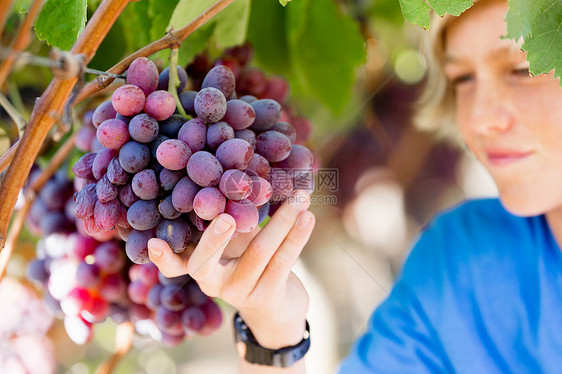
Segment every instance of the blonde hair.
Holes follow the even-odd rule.
[[[429,30],[422,33],[422,40],[421,49],[427,63],[426,81],[421,94],[415,105],[415,114],[413,120],[416,127],[421,130],[434,133],[438,138],[448,140],[462,145],[461,137],[456,124],[455,96],[453,88],[447,79],[444,72],[445,34],[447,28],[456,17],[446,14],[443,18],[432,13]]]

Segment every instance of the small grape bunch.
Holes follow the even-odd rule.
[[[188,76],[183,68],[178,67],[180,104],[191,119],[176,113],[176,101],[166,89],[169,83],[169,69],[159,73],[156,67],[147,57],[134,60],[127,71],[126,84],[114,90],[111,100],[103,103],[93,112],[92,121],[101,148],[80,158],[72,169],[82,187],[75,195],[76,211],[80,227],[91,236],[105,231],[115,233],[126,242],[126,253],[133,262],[140,264],[150,262],[147,247],[148,240],[155,237],[165,240],[175,253],[181,253],[192,243],[196,243],[212,219],[223,212],[232,215],[236,222],[236,232],[249,233],[290,196],[295,186],[295,181],[313,167],[313,155],[304,145],[295,143],[296,131],[290,124],[280,121],[283,107],[274,99],[259,99],[249,96],[236,98],[234,73],[224,65],[215,66],[205,75],[199,91],[184,91]]]
[[[128,296],[135,304],[131,317],[141,331],[145,331],[157,340],[168,346],[174,346],[195,335],[209,335],[222,325],[222,314],[218,305],[209,297],[202,292],[196,282],[187,275],[173,278],[165,278],[153,263],[141,264],[133,264],[129,270],[129,277],[131,281],[128,286]]]

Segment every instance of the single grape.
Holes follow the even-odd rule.
[[[119,188],[119,194],[118,194],[120,202],[126,207],[130,207],[133,203],[139,200],[138,196],[135,194],[130,183],[129,183]]]
[[[39,194],[39,196],[44,202],[49,209],[54,210],[59,210],[64,207],[66,202],[73,194],[73,188],[72,184],[68,181],[62,181],[54,179],[51,179],[44,185]]]
[[[163,90],[167,91],[169,84],[169,67],[167,67],[160,73],[159,78],[157,90]],[[177,88],[177,92],[180,93],[183,91],[187,83],[187,74],[185,70],[181,67],[177,65],[177,72],[180,83],[179,87]]]
[[[193,200],[195,196],[199,189],[199,186],[195,183],[187,176],[185,176],[179,181],[178,181],[173,190],[172,195],[172,202],[173,206],[176,210],[180,212],[185,213],[189,212],[193,210]]]
[[[91,146],[94,138],[96,138],[96,130],[83,126],[78,132],[76,136],[75,142],[76,148],[83,152],[91,152],[92,150]]]
[[[98,106],[94,112],[92,116],[92,123],[95,128],[98,128],[99,125],[106,120],[116,118],[117,113],[113,107],[112,101],[106,101]]]
[[[113,158],[117,156],[119,152],[116,149],[104,148],[97,153],[92,165],[92,172],[95,179],[99,180],[106,174],[109,164]]]
[[[93,254],[95,250],[99,243],[94,239],[90,237],[84,236],[77,233],[74,233],[69,236],[69,254],[73,256],[78,259],[83,260],[87,256]]]
[[[258,100],[257,97],[256,97],[252,95],[246,95],[242,96],[238,99],[247,102],[248,104],[252,104],[251,103]]]
[[[235,79],[234,75],[230,69],[225,66],[220,65],[216,66],[209,71],[205,77],[202,84],[202,88],[212,87],[220,90],[227,99],[230,99],[234,92],[235,84]]]
[[[148,251],[148,244],[149,239],[155,237],[155,230],[138,231],[140,230],[132,230],[129,235],[128,239],[126,243],[126,253],[130,260],[136,264],[144,264],[150,262]]]
[[[159,76],[157,66],[152,61],[145,57],[141,57],[134,60],[129,67],[126,74],[126,83],[132,85],[138,86],[143,92],[147,96],[158,88]]]
[[[150,161],[150,152],[148,146],[134,141],[129,141],[120,149],[119,154],[119,161],[123,169],[127,172],[132,173],[136,173],[146,168]]]
[[[84,231],[86,234],[91,236],[95,235],[101,231],[101,229],[96,222],[93,215],[91,216],[86,218],[82,220],[81,221],[83,225]]]
[[[244,130],[238,130],[234,131],[234,134],[235,138],[242,139],[248,142],[252,148],[252,150],[255,150],[257,141],[255,133],[251,130],[247,129],[242,129]]]
[[[246,199],[239,201],[228,200],[226,204],[225,213],[229,214],[235,219],[236,223],[236,231],[242,233],[246,233],[254,230],[257,225],[259,220],[259,216],[258,211],[256,207],[253,203]]]
[[[188,222],[182,218],[172,219],[173,220],[166,219],[162,220],[156,228],[156,236],[160,239],[166,241],[175,253],[181,253],[188,247],[191,236],[191,229]]]
[[[274,164],[273,166],[282,168],[301,169],[308,169],[312,168],[313,162],[313,156],[311,152],[304,146],[297,144],[291,146],[291,151],[288,157],[283,160],[279,162]]]
[[[176,108],[175,98],[168,92],[163,90],[159,90],[150,94],[146,99],[146,103],[144,105],[144,111],[158,121],[162,121],[168,119],[174,112]]]
[[[226,99],[223,93],[217,89],[210,86],[199,91],[194,100],[194,106],[197,116],[208,123],[214,123],[220,121],[225,115],[227,107]]]
[[[199,332],[205,324],[205,315],[201,309],[195,306],[188,306],[182,313],[182,322],[183,326],[187,333]]]
[[[253,123],[255,119],[256,115],[255,111],[250,104],[242,100],[229,100],[227,103],[227,110],[225,115],[222,120],[226,122],[235,130],[241,130],[250,127]]]
[[[176,311],[172,311],[168,309],[161,305],[156,311],[154,316],[154,320],[157,327],[164,332],[168,332],[169,333],[174,332],[178,333],[177,330],[182,328],[181,325],[181,313]]]
[[[158,195],[159,191],[159,184],[157,180],[155,172],[151,169],[145,169],[140,171],[133,177],[131,185],[134,193],[140,198],[144,200],[151,200],[155,199]]]
[[[217,158],[210,153],[205,151],[200,151],[193,154],[189,159],[187,165],[187,172],[192,181],[200,186],[205,187],[216,186],[218,183],[223,172],[223,168]]]
[[[160,213],[164,218],[169,219],[175,219],[177,218],[182,214],[174,208],[172,200],[172,195],[170,195],[161,201],[158,207]]]
[[[129,223],[134,229],[139,230],[148,230],[153,228],[157,226],[161,219],[161,216],[158,210],[158,203],[154,200],[138,200],[130,206],[127,212],[127,219]]]
[[[123,251],[120,245],[113,241],[111,241],[104,243],[100,244],[96,249],[94,253],[94,260],[96,265],[102,270],[106,273],[117,273],[122,270],[125,265],[125,259],[123,255]]]
[[[130,134],[131,138],[141,143],[149,143],[153,141],[157,136],[159,132],[159,125],[156,119],[145,113],[141,113],[132,118],[129,123],[128,130]]]
[[[94,160],[96,156],[96,153],[87,153],[80,158],[75,164],[72,169],[74,175],[80,178],[89,179],[95,179],[92,171],[92,167]]]
[[[195,306],[199,306],[205,304],[210,298],[202,292],[199,286],[196,282],[189,282],[185,287],[185,291],[187,296],[189,305]]]
[[[107,203],[114,199],[118,196],[118,188],[111,183],[106,175],[104,175],[103,178],[98,181],[96,185],[96,195],[98,200],[103,203]]]
[[[205,220],[212,220],[218,215],[224,212],[225,207],[226,203],[226,198],[217,187],[205,187],[200,190],[195,196],[193,206],[195,213],[201,218]]]
[[[287,122],[280,121],[275,124],[271,129],[272,131],[276,131],[281,133],[287,136],[291,142],[292,143],[294,143],[297,135],[296,130],[292,125]]]
[[[28,265],[26,273],[26,277],[31,280],[35,281],[42,284],[48,281],[50,275],[46,268],[46,264],[45,260],[41,260],[36,258],[31,261]]]
[[[219,188],[222,193],[229,199],[234,200],[240,200],[244,199],[248,197],[252,191],[252,179],[245,173],[239,170],[235,169],[231,169],[224,172],[220,180],[219,184]]]
[[[278,162],[287,158],[291,152],[291,144],[289,139],[285,135],[275,131],[266,131],[257,136],[256,152],[263,156],[270,162]]]
[[[311,136],[313,127],[309,120],[303,117],[297,117],[292,119],[292,124],[295,128],[297,133],[297,138],[301,140],[301,141],[305,141]]]
[[[224,169],[238,169],[243,170],[248,167],[253,158],[254,152],[251,146],[247,141],[240,139],[230,139],[221,144],[216,151],[216,157],[222,165]]]
[[[150,287],[142,282],[137,280],[138,281],[133,281],[128,285],[127,292],[129,297],[134,303],[141,304],[145,304],[146,302]]]
[[[172,170],[177,170],[184,169],[192,152],[186,143],[181,140],[177,139],[170,139],[163,142],[158,148],[156,153],[158,162],[165,168]]]
[[[237,88],[239,93],[243,95],[251,95],[259,97],[262,95],[265,90],[266,86],[266,79],[262,71],[256,68],[250,68],[252,69],[247,69],[242,72],[237,82]]]
[[[272,99],[280,103],[284,103],[287,98],[289,88],[287,83],[284,78],[278,77],[271,77],[267,79],[264,91],[262,95],[263,98],[267,98]]]
[[[180,94],[179,97],[180,102],[186,113],[186,114],[191,115],[195,115],[194,102],[195,96],[197,95],[197,91],[185,91]]]
[[[199,334],[204,335],[209,335],[220,327],[222,323],[222,313],[219,307],[213,300],[209,299],[206,303],[200,306],[200,308],[205,315],[205,324],[203,328],[199,332]]]
[[[170,311],[181,311],[186,308],[188,301],[187,296],[182,287],[178,285],[165,285],[160,294],[160,299],[161,305],[165,308]]]
[[[173,347],[177,346],[182,343],[185,338],[185,333],[183,332],[178,332],[179,327],[174,329],[175,334],[171,334],[164,331],[161,331],[161,343],[165,346],[169,347]]]
[[[97,130],[97,138],[100,143],[107,148],[118,149],[129,140],[129,132],[128,127],[126,123],[118,119],[110,119],[105,121],[100,124]]]
[[[93,288],[97,286],[101,281],[100,275],[100,271],[99,267],[95,264],[89,264],[85,262],[81,262],[77,267],[76,276],[77,283],[82,287],[89,288]]]
[[[66,217],[63,213],[57,212],[49,212],[47,216],[40,222],[40,230],[44,236],[48,236],[54,233],[69,233],[72,229],[72,224]]]
[[[94,216],[95,221],[100,228],[105,231],[111,230],[115,227],[118,220],[119,219],[120,203],[116,198],[106,203],[103,203],[98,200],[95,205],[94,212]]]
[[[107,275],[102,279],[101,284],[98,288],[99,294],[108,301],[113,302],[117,302],[124,299],[126,296],[127,285],[121,274],[117,273]]]
[[[178,132],[177,137],[178,139],[184,141],[189,147],[192,152],[202,151],[205,146],[207,137],[207,127],[204,121],[199,118],[195,118],[184,123]]]
[[[281,116],[282,109],[279,103],[271,99],[262,99],[251,103],[251,105],[255,112],[255,119],[253,123],[250,127],[250,129],[258,131],[265,131],[271,129],[279,120]]]
[[[159,175],[160,185],[165,191],[169,191],[173,190],[178,181],[182,178],[186,176],[186,170],[170,170],[164,168]]]
[[[137,304],[133,303],[132,302],[129,306],[129,311],[130,321],[134,323],[135,323],[139,321],[147,320],[151,318],[151,311],[144,305]]]
[[[178,138],[178,133],[180,129],[186,121],[184,117],[179,114],[174,114],[166,120],[160,122],[160,134],[168,137],[169,138]]]
[[[251,192],[248,197],[248,199],[258,207],[266,203],[272,197],[273,191],[271,184],[265,179],[258,176],[252,176],[250,178],[252,182],[252,188]]]
[[[164,286],[160,284],[156,284],[150,288],[146,301],[146,306],[153,311],[156,311],[161,304],[160,297],[161,291],[163,290]]]
[[[252,58],[253,52],[252,46],[247,42],[238,46],[232,47],[226,50],[225,53],[228,56],[230,56],[238,62],[240,66],[244,66],[248,64]]]
[[[125,116],[131,116],[140,113],[144,108],[146,99],[145,95],[141,89],[134,85],[127,84],[116,89],[112,96],[112,105],[116,112]]]
[[[129,176],[122,167],[119,161],[119,157],[114,157],[110,162],[107,168],[106,176],[111,183],[116,186],[122,186],[126,184],[129,180]]]
[[[130,276],[131,280],[139,280],[149,286],[152,286],[159,283],[159,271],[156,265],[151,262],[142,265],[132,266],[136,269],[130,268]],[[137,270],[133,273],[133,270]]]
[[[227,123],[223,122],[218,122],[208,127],[207,132],[207,144],[210,149],[215,150],[223,143],[226,141],[234,138],[234,130]]]
[[[70,316],[79,316],[81,311],[85,309],[91,301],[92,297],[90,293],[87,289],[78,287],[71,290],[66,297],[61,300],[61,307],[65,315]]]

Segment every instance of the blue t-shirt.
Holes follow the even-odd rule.
[[[375,311],[369,321],[366,332],[355,343],[348,358],[342,364],[340,374],[385,373],[483,373],[487,374],[504,373],[562,373],[562,253],[551,232],[544,216],[518,217],[507,212],[497,199],[470,201],[436,218],[423,233],[409,255],[390,295]]]

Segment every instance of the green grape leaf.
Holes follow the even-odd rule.
[[[198,53],[204,50],[205,46],[210,42],[212,38],[223,48],[243,43],[246,39],[250,10],[250,0],[236,0],[190,35],[182,44],[180,48],[179,59],[180,66],[188,62]],[[193,21],[196,17],[216,2],[213,0],[179,0],[170,20],[169,25],[175,29],[181,28]]]
[[[426,29],[429,27],[429,10],[432,9],[440,16],[442,16],[446,13],[457,16],[473,5],[473,0],[399,0],[404,17],[407,21],[415,25],[418,25]]]
[[[136,2],[130,2],[125,8],[118,19],[122,27],[127,45],[129,51],[134,51],[143,47],[151,42],[150,32],[152,21],[148,14],[148,7],[149,5],[147,1],[140,1]]]
[[[429,27],[430,18],[429,17],[429,12],[430,8],[428,4],[423,1],[415,0],[399,0],[400,6],[405,20],[411,23],[411,24],[418,25],[426,29]]]
[[[279,0],[279,2],[283,7],[287,5],[291,0]]]
[[[66,50],[70,50],[77,39],[79,34],[84,28],[86,21],[87,0],[47,0],[40,13],[35,24],[35,31],[39,40],[44,40],[50,45]]]
[[[333,114],[340,114],[350,98],[352,89],[356,78],[354,69],[365,61],[365,53],[364,40],[361,34],[358,23],[348,15],[343,14],[337,4],[332,0],[299,0],[286,9],[288,14],[287,25],[289,53],[292,71],[292,80],[291,85],[304,93],[312,94],[332,110]]]
[[[529,61],[530,71],[533,75],[537,75],[550,72],[554,69],[554,78],[561,77],[562,69],[562,2],[555,0],[534,0],[531,5],[521,0],[511,0],[509,3],[509,9],[506,16],[507,26],[507,37],[518,41],[523,36],[523,42],[522,49],[527,52],[527,60]]]
[[[216,24],[214,35],[218,44],[223,48],[241,44],[246,40],[248,26],[248,22],[250,17],[250,0],[236,0],[213,18]]]
[[[248,31],[248,39],[254,48],[254,62],[265,70],[271,72],[287,76],[289,75],[290,65],[288,60],[289,52],[287,39],[286,22],[287,9],[283,9],[280,5],[273,1],[261,1],[252,1]]]
[[[150,37],[153,41],[159,39],[164,36],[167,30],[170,20],[179,0],[148,0],[148,14],[152,20],[152,24],[150,30]]]

